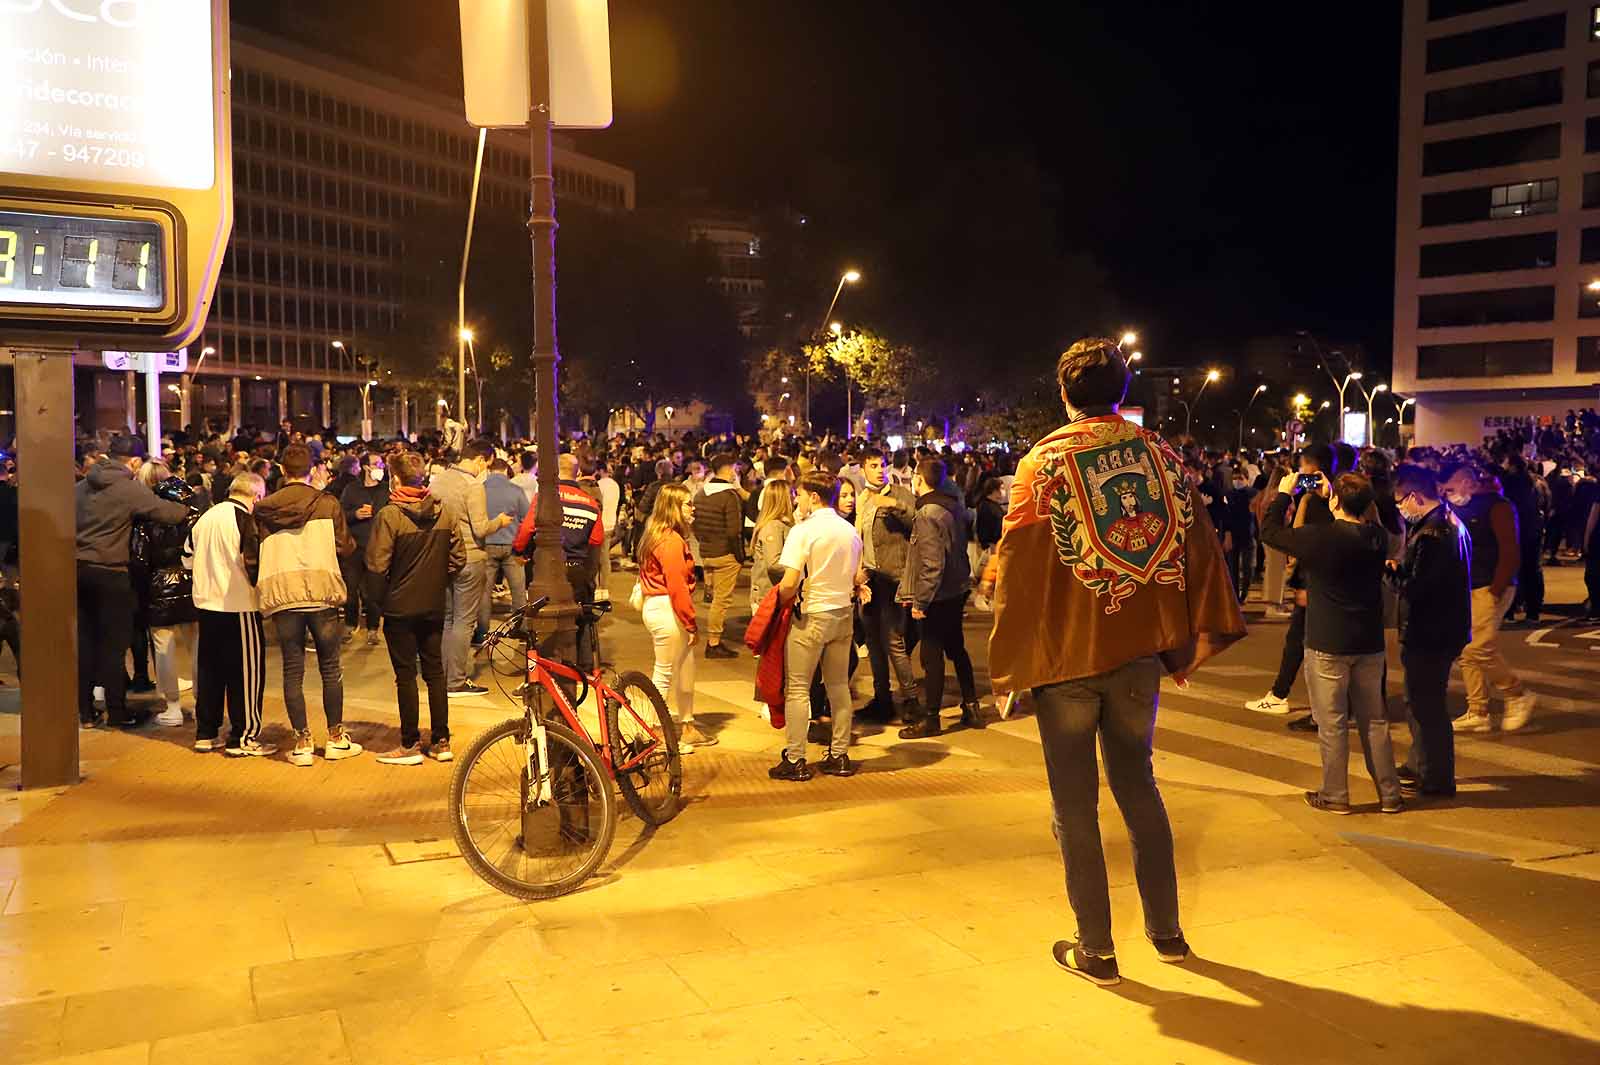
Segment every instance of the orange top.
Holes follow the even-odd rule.
[[[654,544],[651,553],[641,560],[639,579],[643,595],[647,597],[665,595],[670,596],[674,611],[681,625],[690,633],[696,632],[696,618],[693,596],[695,586],[693,558],[683,537],[677,533],[669,531]]]

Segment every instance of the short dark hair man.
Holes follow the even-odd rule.
[[[864,717],[886,722],[896,715],[896,693],[903,714],[913,719],[916,700],[914,673],[907,649],[906,632],[907,608],[898,600],[898,588],[906,567],[906,559],[918,502],[910,486],[897,483],[882,451],[869,450],[862,465],[864,487],[856,499],[855,525],[863,543],[863,563],[871,594],[862,612],[874,689],[873,700],[859,713]]]
[[[1019,464],[1003,533],[990,564],[995,583],[990,665],[996,692],[1032,689],[1070,897],[1078,923],[1077,939],[1054,944],[1057,965],[1103,986],[1119,982],[1098,819],[1097,737],[1106,752],[1105,769],[1139,856],[1139,886],[1146,930],[1163,961],[1182,962],[1189,952],[1181,930],[1171,829],[1151,767],[1151,746],[1162,670],[1184,677],[1213,654],[1243,636],[1245,627],[1211,523],[1185,478],[1179,457],[1161,438],[1118,415],[1131,375],[1115,341],[1088,337],[1069,348],[1058,361],[1057,378],[1069,422],[1043,438]],[[1123,487],[1132,489],[1136,514],[1119,506]]]
[[[707,628],[706,658],[738,658],[737,652],[722,643],[723,628],[744,561],[742,492],[736,480],[734,455],[718,452],[709,462],[711,477],[702,484],[693,501],[694,511],[693,529],[712,596]]]
[[[1409,528],[1404,559],[1389,566],[1400,593],[1399,629],[1409,724],[1413,741],[1407,764],[1400,774],[1404,793],[1447,797],[1455,793],[1453,730],[1447,707],[1448,680],[1453,663],[1472,638],[1470,566],[1471,546],[1463,525],[1440,497],[1434,472],[1418,465],[1402,464],[1393,473],[1393,500]]]

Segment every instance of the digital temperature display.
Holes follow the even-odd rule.
[[[0,210],[0,303],[97,309],[160,310],[167,301],[162,226],[150,220]]]

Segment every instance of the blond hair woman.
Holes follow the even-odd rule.
[[[669,481],[660,487],[638,547],[639,583],[643,598],[642,619],[652,638],[654,654],[653,680],[679,725],[680,751],[688,754],[697,746],[711,746],[718,741],[698,729],[693,720],[694,679],[697,624],[694,603],[694,562],[688,543],[694,509],[687,486]]]

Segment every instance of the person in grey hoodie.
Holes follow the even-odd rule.
[[[947,654],[954,663],[961,690],[962,723],[973,728],[984,728],[970,657],[965,647],[962,619],[972,579],[967,554],[967,515],[960,496],[947,490],[947,469],[943,461],[929,458],[919,463],[912,480],[917,506],[898,598],[909,606],[912,617],[922,622],[921,657],[924,672],[922,717],[899,731],[900,738],[913,739],[938,736],[945,678],[944,659]]]
[[[447,599],[443,647],[449,695],[456,696],[482,696],[489,690],[472,682],[471,648],[473,631],[478,619],[481,598],[489,593],[486,586],[487,557],[485,542],[490,535],[514,523],[511,514],[488,515],[483,477],[494,454],[494,445],[482,440],[467,442],[456,465],[433,475],[428,490],[442,502],[452,504],[466,550],[466,563],[453,578]]]
[[[150,714],[131,715],[126,704],[126,677],[123,660],[130,645],[136,599],[129,571],[130,535],[136,518],[177,525],[186,521],[190,511],[184,504],[161,499],[134,477],[142,463],[129,437],[113,438],[106,454],[75,487],[78,632],[78,673],[80,724],[89,728],[101,723],[93,705],[93,687],[104,687],[107,719],[114,725],[133,727],[143,724]]]

